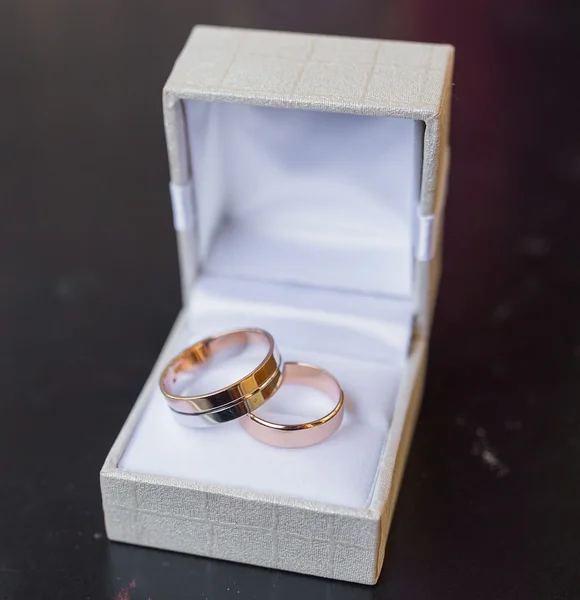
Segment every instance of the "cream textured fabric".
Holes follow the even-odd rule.
[[[356,509],[255,492],[222,485],[209,485],[177,478],[133,473],[119,468],[120,461],[155,386],[162,366],[170,358],[167,347],[188,314],[183,310],[156,367],[109,454],[100,475],[107,532],[109,539],[373,585],[380,574],[389,527],[421,399],[430,325],[440,274],[441,238],[439,234],[435,260],[416,264],[414,294],[417,323],[369,507]],[[448,159],[447,144],[449,126],[453,49],[449,46],[207,27],[196,27],[180,56],[164,90],[164,111],[172,185],[188,187],[192,178],[184,100],[243,103],[266,106],[414,119],[425,122],[423,161],[419,210],[422,215],[436,214],[442,222]],[[197,263],[195,227],[184,226],[177,234],[184,300],[193,289]]]

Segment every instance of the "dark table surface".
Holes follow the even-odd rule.
[[[0,421],[0,598],[220,599],[307,598],[427,600],[575,599],[580,597],[580,255],[580,143],[575,86],[579,23],[575,2],[460,0],[303,0],[125,1],[23,0],[0,5],[0,172],[1,234],[0,307],[2,406]],[[177,262],[167,188],[168,175],[159,91],[192,25],[204,23],[453,43],[457,48],[452,137],[453,159],[448,206],[445,269],[433,338],[425,397],[388,544],[385,566],[378,585],[372,588],[106,542],[98,479],[99,469],[157,356],[180,305]]]

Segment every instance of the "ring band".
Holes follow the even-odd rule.
[[[337,380],[328,372],[318,367],[304,363],[290,362],[285,364],[283,376],[283,384],[294,384],[307,386],[317,389],[337,402],[333,410],[320,419],[300,424],[281,424],[268,421],[252,412],[240,421],[245,430],[254,438],[268,445],[286,448],[297,448],[310,446],[319,443],[333,434],[341,424],[344,411],[344,394]]]
[[[210,337],[200,341],[186,349],[173,359],[164,370],[159,381],[160,388],[176,418],[181,424],[192,427],[203,427],[225,422],[242,417],[263,404],[277,391],[282,379],[282,361],[272,336],[266,331],[259,329],[241,329]],[[175,393],[184,374],[190,375],[207,366],[215,354],[223,350],[237,346],[244,347],[251,344],[264,345],[268,348],[266,356],[259,365],[246,376],[230,385],[206,394],[191,396],[182,396]]]

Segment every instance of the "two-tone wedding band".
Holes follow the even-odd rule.
[[[244,416],[258,408],[276,392],[282,381],[282,361],[272,336],[266,331],[259,329],[240,329],[204,339],[184,350],[169,363],[161,375],[159,383],[162,392],[177,421],[181,424],[190,427],[204,427],[227,422]],[[267,355],[251,372],[232,384],[206,394],[189,396],[180,394],[185,378],[189,379],[202,369],[207,368],[215,355],[224,350],[235,347],[243,347],[254,344],[265,346]]]
[[[333,401],[333,409],[320,419],[298,424],[282,424],[266,420],[253,412],[249,412],[240,422],[245,430],[254,438],[266,444],[283,448],[299,448],[314,445],[328,438],[338,429],[342,421],[344,412],[344,395],[341,387],[336,379],[328,372],[318,367],[304,363],[288,362],[284,366],[283,384],[307,386],[321,391]]]

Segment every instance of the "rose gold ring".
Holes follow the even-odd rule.
[[[262,329],[240,329],[204,339],[183,351],[170,362],[161,374],[159,385],[174,416],[180,424],[192,427],[204,427],[230,421],[241,417],[262,405],[276,392],[282,380],[282,360],[271,335]],[[189,396],[180,394],[183,385],[184,375],[193,376],[202,368],[206,368],[217,353],[235,347],[244,347],[251,344],[266,346],[266,356],[255,369],[242,378],[223,388],[205,394]]]
[[[283,424],[271,422],[262,418],[253,412],[249,412],[240,422],[244,428],[252,437],[268,445],[286,448],[297,448],[310,446],[318,443],[328,438],[338,429],[342,421],[344,409],[344,394],[338,382],[330,373],[316,366],[297,362],[287,362],[284,368],[282,385],[289,384],[308,386],[319,390],[336,402],[334,408],[322,418],[305,423],[297,424]]]

